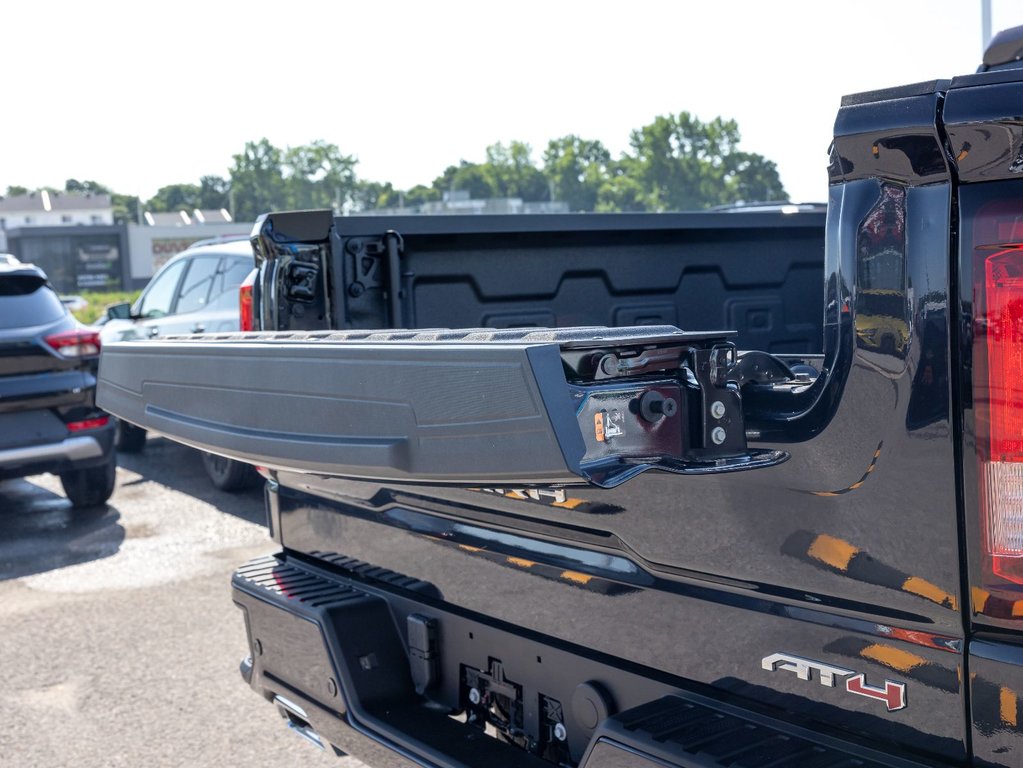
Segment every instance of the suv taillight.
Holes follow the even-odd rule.
[[[255,329],[254,285],[258,274],[258,269],[253,269],[242,282],[239,288],[240,331],[252,331]]]
[[[100,351],[100,339],[98,331],[76,329],[46,336],[43,341],[63,357],[74,358],[85,357],[98,355]]]
[[[976,445],[982,542],[984,546],[983,573],[984,591],[997,597],[996,604],[1014,605],[1023,595],[1018,585],[1023,585],[1023,215],[1018,204],[1008,205],[1003,201],[980,210],[973,223],[973,268],[974,300],[973,345],[973,399],[976,421]]]

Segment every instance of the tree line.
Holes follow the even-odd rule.
[[[462,191],[474,199],[518,197],[527,202],[562,201],[575,212],[669,211],[694,210],[742,202],[785,200],[786,196],[775,163],[756,153],[741,151],[737,122],[720,118],[705,123],[686,111],[661,117],[630,133],[629,148],[615,159],[601,141],[570,135],[548,141],[538,164],[529,145],[518,141],[489,145],[483,163],[463,161],[448,167],[430,183],[399,190],[389,182],[361,180],[356,173],[357,159],[324,140],[281,149],[265,138],[246,143],[242,152],[233,155],[228,177],[212,175],[200,177],[199,182],[164,185],[147,201],[114,192],[96,181],[67,180],[64,192],[111,193],[117,221],[135,221],[140,208],[154,212],[227,208],[236,220],[245,221],[271,210],[326,208],[348,212],[367,212],[382,208],[409,207],[442,200],[446,192]],[[28,189],[11,186],[7,195],[24,194]]]

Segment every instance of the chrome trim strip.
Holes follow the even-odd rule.
[[[99,457],[103,455],[103,449],[97,440],[90,436],[79,436],[65,439],[61,442],[13,448],[0,450],[0,466],[10,466],[38,461],[63,459],[73,461]]]

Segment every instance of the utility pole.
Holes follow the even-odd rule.
[[[992,37],[991,0],[980,0],[981,4],[981,22],[982,44],[982,56],[987,49]]]

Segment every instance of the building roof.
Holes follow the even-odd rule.
[[[42,191],[34,192],[24,195],[5,197],[0,196],[0,213],[35,213],[59,211],[103,210],[112,208],[111,196],[107,194],[55,192]]]
[[[227,209],[195,209],[190,212],[182,210],[170,212],[156,212],[146,211],[144,215],[145,222],[150,226],[189,226],[209,224],[232,223],[233,219]]]

